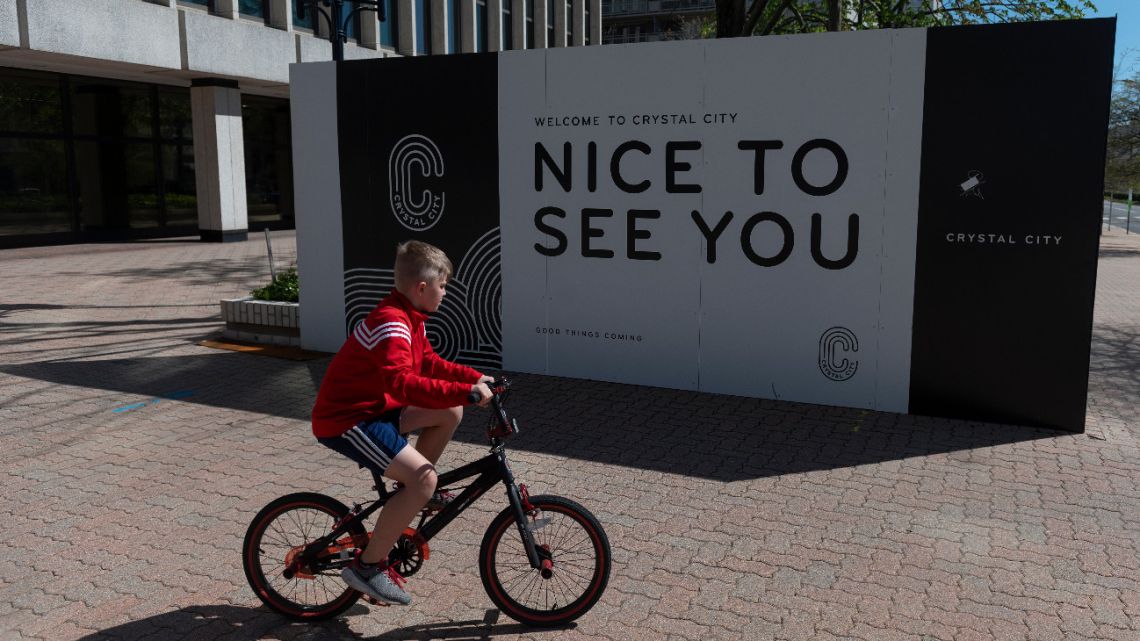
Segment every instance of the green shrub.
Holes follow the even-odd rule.
[[[299,302],[299,280],[296,268],[290,268],[284,272],[279,273],[275,279],[267,286],[253,290],[251,294],[256,300],[291,302]]]

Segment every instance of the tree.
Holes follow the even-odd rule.
[[[1123,53],[1114,70],[1113,79],[1113,94],[1110,112],[1106,159],[1105,188],[1126,188],[1130,186],[1140,187],[1140,73],[1135,72],[1135,65],[1131,63],[1136,57],[1137,52],[1129,49]],[[1123,77],[1129,73],[1132,77]]]
[[[1080,18],[1088,11],[1095,11],[1093,0],[716,0],[717,37],[724,37],[883,28],[927,27],[949,25]]]

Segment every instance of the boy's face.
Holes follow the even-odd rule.
[[[412,301],[416,307],[422,311],[429,313],[433,313],[438,310],[446,293],[447,278],[443,277],[427,282],[422,281],[417,284]]]

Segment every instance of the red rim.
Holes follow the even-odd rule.
[[[338,609],[347,601],[355,598],[355,591],[348,589],[342,596],[318,609],[297,608],[294,603],[275,590],[265,582],[265,575],[259,559],[252,548],[260,541],[267,527],[276,517],[289,510],[307,507],[331,515],[334,519],[339,517],[326,511],[329,507],[313,502],[302,501],[300,502],[288,503],[265,515],[256,526],[246,548],[244,558],[247,568],[247,574],[260,598],[268,605],[291,616],[301,618],[316,618]]]
[[[573,620],[591,606],[602,587],[600,577],[605,576],[606,560],[600,536],[589,521],[580,517],[574,510],[555,504],[547,504],[551,509],[544,507],[541,501],[538,509],[565,514],[584,527],[588,534],[598,562],[590,581],[589,590],[571,604],[553,612],[545,612],[527,608],[504,593],[500,588],[501,583],[495,570],[493,560],[505,530],[515,523],[513,518],[506,518],[493,535],[494,546],[483,559],[485,576],[489,578],[488,584],[494,591],[497,603],[504,604],[521,619],[527,619],[545,623]]]

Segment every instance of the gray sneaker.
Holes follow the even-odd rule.
[[[341,574],[344,581],[351,587],[383,603],[395,605],[409,605],[412,598],[402,589],[405,579],[397,573],[394,568],[385,568],[379,565],[366,565],[356,561],[342,570]]]

